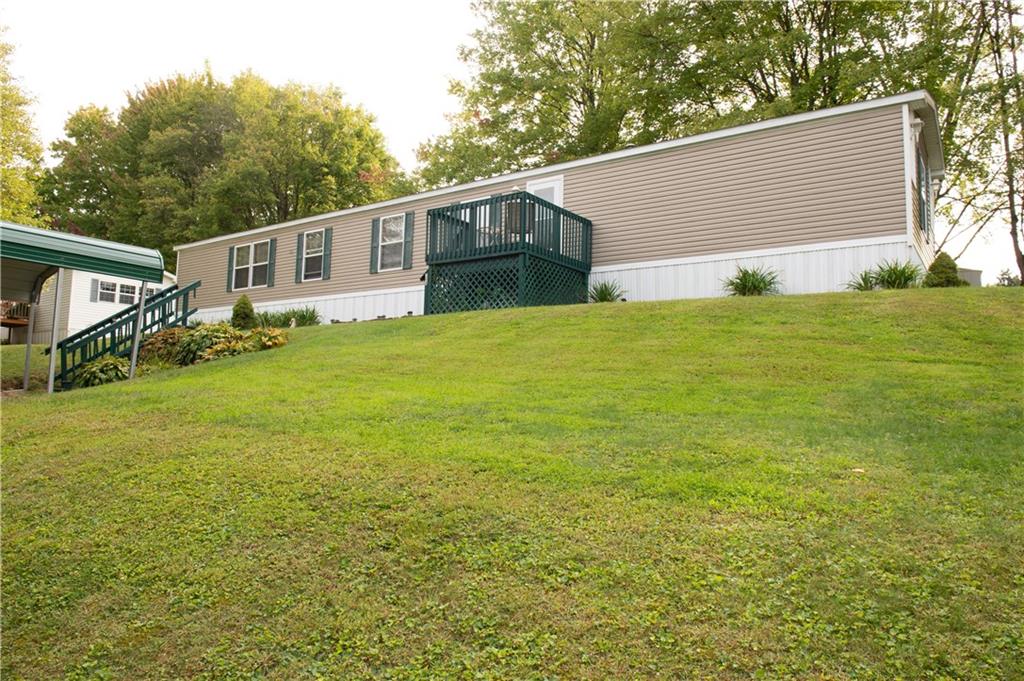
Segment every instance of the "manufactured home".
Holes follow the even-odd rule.
[[[138,305],[141,285],[139,281],[122,277],[68,269],[66,284],[62,287],[57,337],[63,339],[75,334],[121,311],[126,307]],[[23,344],[26,340],[28,316],[28,303],[10,304],[3,318],[9,327],[6,341],[15,344]],[[52,333],[52,318],[42,314],[33,326],[32,343],[49,343]],[[56,288],[54,279],[49,279],[42,289],[38,305],[43,310],[53,310]],[[164,271],[162,283],[147,284],[146,289],[147,296],[174,285],[176,281],[174,274]]]
[[[225,319],[237,297],[246,293],[259,311],[314,305],[324,320],[346,321],[506,306],[582,302],[588,286],[601,281],[617,281],[629,300],[653,300],[723,295],[722,281],[740,266],[768,266],[780,273],[784,293],[839,291],[854,275],[885,260],[930,264],[934,255],[933,196],[944,169],[936,106],[927,92],[915,92],[784,117],[514,173],[177,246],[179,282],[203,281],[195,297],[201,319]]]

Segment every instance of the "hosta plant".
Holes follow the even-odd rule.
[[[218,344],[231,341],[243,341],[246,333],[226,324],[203,324],[203,325],[190,329],[182,337],[175,355],[175,363],[183,366],[193,364],[201,360],[204,353],[210,348]]]
[[[127,379],[129,375],[129,359],[108,355],[84,364],[75,371],[74,382],[75,387],[91,387],[115,382]]]

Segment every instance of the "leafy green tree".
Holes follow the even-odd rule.
[[[36,187],[41,171],[42,148],[36,136],[28,108],[32,100],[21,88],[10,71],[9,62],[13,47],[2,40],[2,32],[0,32],[0,219],[31,225],[41,224],[38,215],[38,199]]]
[[[430,186],[466,181],[489,175],[606,152],[631,144],[647,143],[670,134],[675,129],[679,113],[665,110],[666,96],[660,89],[656,63],[643,61],[635,48],[636,30],[647,9],[638,3],[602,3],[559,0],[531,3],[513,3],[485,0],[479,6],[485,27],[475,32],[473,45],[462,49],[461,58],[475,66],[476,74],[468,83],[453,82],[450,90],[462,100],[462,111],[451,118],[452,131],[419,147],[422,180]]]
[[[226,84],[219,82],[208,71],[192,76],[180,75],[149,85],[130,96],[126,107],[115,117],[104,109],[85,107],[72,114],[65,127],[67,138],[51,146],[58,161],[43,182],[45,210],[58,225],[80,229],[83,233],[161,249],[170,267],[174,260],[173,245],[390,197],[395,189],[405,189],[409,183],[386,150],[382,136],[367,113],[345,103],[336,88],[316,89],[292,84],[277,88],[249,72]]]

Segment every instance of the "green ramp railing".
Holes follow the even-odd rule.
[[[132,305],[60,341],[57,346],[60,360],[60,369],[57,377],[63,390],[72,387],[76,370],[82,365],[105,355],[125,356],[130,353],[138,317],[138,305]],[[141,331],[142,338],[167,327],[187,325],[189,317],[197,312],[197,308],[189,308],[189,299],[194,297],[196,289],[202,284],[197,281],[183,288],[174,285],[147,297],[143,312]]]

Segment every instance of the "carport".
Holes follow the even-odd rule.
[[[70,269],[137,279],[144,284],[162,282],[164,264],[162,255],[156,250],[0,221],[0,299],[30,303],[24,371],[24,388],[28,389],[32,334],[38,312],[37,307],[44,282],[53,275],[57,274],[51,337],[48,376],[48,391],[53,393],[56,355],[65,270]],[[139,319],[136,323],[131,353],[130,376],[135,376],[145,295],[139,297]]]

